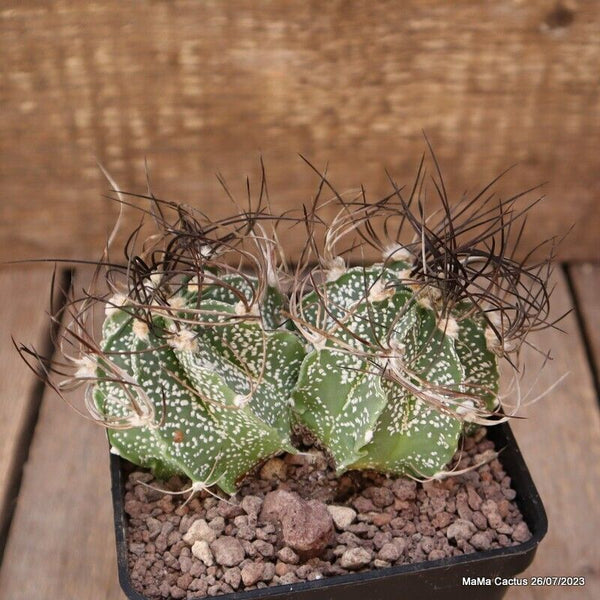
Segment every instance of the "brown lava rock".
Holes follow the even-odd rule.
[[[516,495],[499,460],[495,459],[463,474],[421,484],[406,478],[390,478],[371,472],[349,472],[338,478],[324,456],[315,448],[308,448],[306,453],[274,459],[265,464],[256,477],[248,478],[234,498],[219,500],[204,492],[184,505],[182,498],[147,488],[143,482],[175,492],[188,486],[180,477],[156,484],[152,475],[140,469],[131,473],[126,484],[125,511],[128,517],[128,560],[133,587],[151,600],[174,598],[189,599],[310,580],[358,571],[448,557],[523,543],[532,536],[514,501]],[[494,447],[480,432],[465,440],[464,452],[451,466],[461,470],[481,462]]]
[[[291,548],[303,559],[307,560],[321,555],[334,538],[334,529],[333,520],[325,504],[317,500],[304,501],[297,493],[280,490],[276,490],[268,493],[265,498],[260,516],[262,522],[269,521],[277,523],[281,527],[283,543]]]

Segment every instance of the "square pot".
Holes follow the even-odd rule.
[[[515,577],[529,566],[533,559],[539,543],[547,532],[547,520],[544,508],[511,430],[507,422],[487,429],[487,438],[494,442],[496,450],[504,449],[499,458],[517,493],[516,502],[532,534],[531,539],[519,545],[484,551],[433,561],[429,561],[325,578],[318,580],[225,594],[215,597],[221,600],[255,600],[261,598],[272,600],[390,600],[401,597],[418,599],[445,600],[453,599],[468,600],[476,599],[489,600],[502,598],[507,590],[507,585],[495,582],[496,578],[504,579]],[[126,597],[132,600],[147,600],[132,587],[128,568],[124,501],[127,461],[111,453],[110,462],[119,580]],[[482,579],[480,583],[464,584],[463,578]]]

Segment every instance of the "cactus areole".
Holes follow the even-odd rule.
[[[159,229],[140,245],[135,233],[125,248],[126,266],[108,260],[108,247],[99,263],[94,283],[81,298],[72,298],[64,308],[72,318],[63,335],[64,365],[76,366],[72,375],[54,386],[61,393],[84,383],[88,411],[107,428],[112,452],[165,478],[176,473],[191,479],[190,492],[215,486],[232,495],[244,476],[274,454],[295,452],[296,433],[309,433],[330,457],[339,473],[358,468],[423,479],[440,477],[459,446],[464,429],[501,422],[511,415],[498,399],[500,359],[516,366],[519,349],[528,333],[547,326],[549,259],[528,267],[513,259],[515,222],[527,211],[515,207],[521,195],[492,201],[481,193],[450,206],[441,177],[433,178],[441,209],[426,216],[423,201],[426,176],[422,164],[411,192],[404,195],[398,186],[384,199],[370,204],[363,193],[349,199],[336,192],[323,174],[316,199],[297,214],[273,215],[262,180],[257,206],[219,221],[210,221],[202,212],[148,196],[141,199]],[[284,257],[282,241],[292,236],[306,239],[305,249],[291,267]],[[103,322],[100,336],[90,326],[92,311],[103,308]],[[323,190],[333,191],[333,200],[320,201]],[[374,261],[359,260],[367,248]],[[116,200],[124,198],[115,185]]]

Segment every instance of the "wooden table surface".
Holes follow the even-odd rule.
[[[103,430],[75,414],[51,392],[41,387],[12,348],[10,336],[43,347],[49,343],[49,327],[44,312],[49,306],[50,269],[5,270],[0,270],[0,301],[3,311],[0,345],[0,444],[0,548],[3,554],[0,575],[0,600],[124,600],[117,579],[107,451]],[[547,330],[535,338],[541,347],[552,347],[555,361],[540,373],[536,387],[542,390],[567,372],[569,376],[543,399],[526,409],[526,419],[515,422],[513,428],[548,512],[549,529],[527,574],[585,576],[587,585],[581,588],[512,588],[507,595],[508,600],[576,598],[590,600],[600,598],[600,554],[597,537],[600,532],[600,423],[598,373],[600,369],[600,266],[583,264],[558,267],[554,303],[557,314],[573,305],[576,309],[562,322],[567,334]],[[529,381],[535,379],[540,360],[533,351],[525,357]]]

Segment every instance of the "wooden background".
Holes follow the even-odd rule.
[[[197,205],[216,215],[230,209],[213,175],[220,169],[235,189],[243,190],[243,176],[255,173],[260,152],[266,158],[272,196],[279,208],[298,206],[309,199],[316,178],[295,154],[301,151],[320,166],[328,159],[333,180],[343,190],[363,183],[375,196],[386,189],[384,166],[403,182],[410,177],[425,146],[421,131],[425,129],[433,143],[454,196],[485,183],[508,165],[520,163],[502,188],[512,192],[547,180],[548,201],[537,211],[538,225],[529,233],[531,243],[577,224],[560,251],[563,260],[599,260],[597,234],[600,227],[600,6],[597,0],[508,0],[317,1],[191,0],[69,1],[23,0],[0,3],[0,260],[49,256],[95,257],[115,217],[117,208],[101,198],[108,188],[94,161],[101,161],[125,190],[144,192],[144,156],[148,157],[157,194]]]
[[[40,257],[97,257],[118,210],[101,196],[109,189],[95,162],[102,162],[124,190],[145,192],[144,157],[148,158],[157,195],[193,204],[218,217],[231,209],[214,176],[219,170],[241,194],[245,174],[256,175],[259,154],[267,162],[272,200],[281,210],[308,202],[317,179],[296,155],[300,151],[320,166],[329,160],[331,177],[341,191],[364,183],[373,197],[386,191],[385,166],[401,183],[409,180],[425,147],[422,130],[431,138],[453,197],[484,184],[513,162],[519,164],[500,188],[505,195],[546,181],[547,200],[539,208],[527,241],[531,244],[576,225],[559,252],[564,266],[556,271],[555,313],[576,307],[563,323],[568,335],[545,331],[538,339],[557,356],[541,383],[547,386],[568,371],[571,376],[526,413],[531,418],[514,424],[518,439],[549,513],[550,529],[528,574],[586,576],[585,588],[513,588],[510,600],[596,600],[600,589],[597,497],[600,479],[600,265],[580,264],[600,261],[600,4],[597,0],[285,0],[102,0],[94,1],[0,0],[0,261]],[[47,300],[50,269],[0,267],[0,304],[4,307],[0,351],[0,600],[28,600],[34,597],[122,600],[116,573],[105,438],[101,430],[80,419],[34,381],[11,347],[10,335],[45,348],[48,344]],[[297,248],[303,240],[287,240]]]

